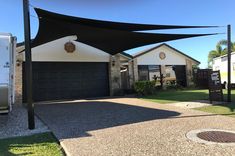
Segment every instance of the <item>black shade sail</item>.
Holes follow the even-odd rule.
[[[33,47],[64,37],[73,35],[77,35],[77,41],[84,43],[102,50],[112,55],[129,49],[151,44],[180,39],[194,37],[210,35],[215,35],[213,34],[170,34],[150,33],[136,32],[134,31],[166,29],[191,28],[208,28],[214,26],[186,26],[156,25],[138,24],[124,23],[95,20],[75,17],[67,16],[46,11],[41,9],[35,8],[35,10],[39,18],[39,29],[38,33],[36,37],[33,41]]]

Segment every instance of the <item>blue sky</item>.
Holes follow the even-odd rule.
[[[128,22],[150,24],[161,24],[184,25],[210,25],[225,26],[228,24],[232,24],[232,39],[234,42],[235,32],[235,21],[234,17],[235,13],[234,8],[235,4],[235,0],[49,0],[30,0],[30,4],[39,8],[63,14],[88,18],[124,22]],[[200,37],[185,39],[167,42],[170,45],[193,57],[201,62],[201,68],[207,67],[207,56],[209,51],[214,49],[217,42],[222,39],[226,39],[226,34],[214,36]],[[1,7],[0,12],[0,32],[7,32],[11,33],[18,38],[18,42],[23,41],[23,23],[22,0],[0,0]],[[226,27],[220,27],[222,28],[210,29],[192,29],[156,31],[156,32],[171,33],[209,33],[218,32],[222,33],[226,32]],[[38,21],[36,17],[31,17],[31,28],[32,38],[34,38],[38,29]],[[132,53],[150,47],[148,46],[129,50],[128,53]],[[36,16],[32,6],[30,10],[32,16]]]

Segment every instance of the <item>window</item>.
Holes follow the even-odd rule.
[[[158,65],[139,65],[138,67],[139,79],[140,81],[149,80],[154,80],[154,77],[159,77],[160,79],[160,66]]]
[[[227,61],[227,56],[223,56],[225,57],[221,57],[221,62]]]
[[[156,79],[157,77],[160,78],[160,66],[158,65],[150,65],[148,66],[149,72],[149,80],[151,80],[151,81]]]
[[[139,80],[142,81],[149,80],[149,76],[148,65],[140,65],[138,66]]]
[[[233,71],[235,71],[235,62],[232,63],[233,67]]]
[[[159,71],[159,68],[161,68],[157,65],[148,65],[149,72],[150,71]]]

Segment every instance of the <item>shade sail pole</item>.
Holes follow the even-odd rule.
[[[27,0],[23,0],[23,6],[24,24],[24,29],[25,47],[25,66],[26,86],[27,100],[28,118],[28,128],[32,130],[33,129],[35,129],[34,108],[34,106],[32,98],[32,65],[31,48],[31,44],[30,25],[30,19],[29,14],[30,16],[29,7],[29,1]]]
[[[227,101],[230,102],[231,102],[231,25],[228,25],[227,28],[227,48],[228,52],[227,56],[228,54],[227,60],[228,58],[228,69],[227,67],[228,72],[227,70],[228,74],[226,75],[228,75],[227,79],[228,83],[226,84],[228,84],[227,89]]]

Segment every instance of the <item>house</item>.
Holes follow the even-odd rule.
[[[170,29],[203,28],[212,27],[210,26],[188,26],[166,25],[142,24],[126,23],[89,19],[64,15],[36,8],[35,8],[39,21],[39,28],[36,36],[32,42],[32,82],[27,83],[33,91],[33,100],[38,101],[86,98],[93,97],[115,95],[119,94],[124,90],[130,90],[133,86],[134,82],[140,80],[158,80],[160,76],[161,85],[164,86],[164,83],[173,82],[185,86],[190,84],[192,65],[199,64],[199,62],[177,50],[165,44],[134,56],[128,55],[122,52],[130,49],[147,45],[188,38],[211,35],[215,34],[169,34],[161,33],[139,32],[141,31]],[[26,81],[25,76],[24,44],[18,44],[17,72],[16,95],[20,99],[26,100]],[[27,73],[31,73],[31,70],[27,68]],[[164,49],[159,54],[158,49]],[[26,62],[31,63],[30,59]]]
[[[135,81],[142,80],[153,80],[154,75],[159,77],[161,73],[165,78],[163,79],[172,79],[176,81],[176,75],[173,69],[179,71],[182,79],[185,81],[185,86],[190,83],[192,65],[197,65],[199,62],[166,44],[162,44],[158,46],[142,52],[137,53],[133,56],[123,52],[115,55],[111,55],[103,51],[85,44],[75,41],[77,36],[67,36],[36,47],[32,48],[33,80],[33,97],[34,101],[41,101],[84,98],[101,97],[120,94],[124,90],[126,91],[132,89]],[[18,44],[17,49],[16,86],[16,96],[18,100],[26,101],[25,71],[24,54],[24,44]]]
[[[134,73],[134,77],[135,81],[138,80],[157,80],[158,84],[163,86],[167,84],[168,83],[176,83],[180,85],[185,87],[191,85],[192,83],[192,68],[194,65],[198,65],[201,63],[200,62],[187,55],[180,51],[172,47],[167,44],[163,43],[147,50],[140,52],[137,53],[133,55]]]
[[[227,68],[228,66],[227,55],[224,55],[213,59],[212,66],[213,70],[215,71],[219,70],[220,71],[221,79],[222,84],[223,82],[227,82]],[[231,83],[234,84],[235,84],[235,52],[232,52],[231,55]]]
[[[121,53],[113,56],[101,50],[76,41],[76,36],[69,36],[32,48],[33,80],[33,97],[34,101],[46,101],[51,100],[72,99],[96,97],[115,95],[120,89],[121,80],[120,79],[120,60],[124,63],[129,60],[128,56]],[[25,71],[24,54],[24,44],[18,44],[17,49],[18,54],[17,55],[16,80],[16,94],[18,101],[25,101],[26,95],[25,77],[24,75]],[[74,45],[74,49],[66,51],[66,44]]]

